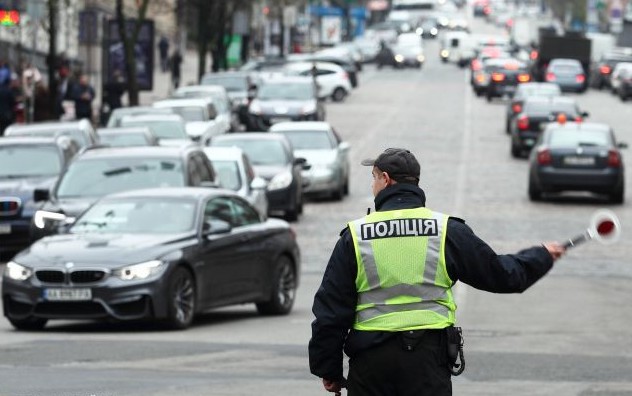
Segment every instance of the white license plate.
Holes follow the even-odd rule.
[[[270,119],[270,123],[273,124],[279,123],[282,122],[288,121],[290,120],[286,118],[274,117]]]
[[[570,156],[568,157],[564,157],[564,164],[567,165],[583,165],[585,166],[590,165],[594,165],[596,160],[592,157],[580,157]]]
[[[43,296],[45,300],[50,301],[88,301],[92,299],[91,289],[81,288],[74,289],[66,288],[68,289],[56,288],[49,288],[44,290]]]
[[[12,228],[10,224],[0,224],[0,234],[9,234],[12,232]]]

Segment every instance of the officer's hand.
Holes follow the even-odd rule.
[[[562,255],[566,253],[566,248],[557,242],[547,242],[542,244],[545,249],[550,253],[554,260],[555,260],[559,259]]]
[[[340,382],[336,382],[325,379],[323,379],[323,385],[325,389],[329,392],[336,393],[340,393],[341,391],[341,384]]]

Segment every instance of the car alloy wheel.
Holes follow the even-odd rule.
[[[171,277],[170,288],[169,314],[168,323],[173,329],[185,329],[192,323],[195,312],[196,298],[194,279],[189,270],[183,267],[177,267]]]
[[[258,303],[256,305],[259,313],[265,315],[284,315],[290,312],[294,303],[296,295],[296,274],[294,266],[288,256],[281,255],[278,260],[275,266],[271,297],[269,301]]]
[[[344,100],[347,94],[345,90],[342,88],[339,87],[335,89],[332,95],[332,97],[333,101],[338,102],[340,102]]]

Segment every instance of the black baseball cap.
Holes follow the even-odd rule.
[[[367,166],[374,166],[384,172],[388,173],[391,178],[398,182],[411,182],[418,183],[420,176],[420,165],[415,156],[408,149],[394,148],[388,148],[375,159],[366,159],[361,162],[362,165]]]

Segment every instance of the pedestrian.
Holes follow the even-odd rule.
[[[50,98],[49,91],[42,81],[40,81],[35,85],[34,104],[34,111],[33,120],[37,122],[38,121],[44,121],[51,120],[55,118],[50,108]]]
[[[81,119],[86,118],[92,122],[92,102],[95,96],[94,90],[88,83],[86,75],[81,75],[78,84],[74,84],[72,96],[75,104],[75,115],[76,119]]]
[[[11,76],[12,72],[10,67],[7,62],[0,62],[0,85],[4,84],[11,79]]]
[[[526,249],[512,255],[498,255],[460,219],[439,213],[425,207],[425,193],[419,186],[420,166],[414,155],[406,149],[387,149],[374,160],[365,160],[361,164],[372,167],[372,185],[376,212],[348,223],[334,249],[314,300],[313,311],[316,318],[312,324],[312,337],[309,344],[310,371],[321,378],[326,391],[339,393],[344,384],[342,350],[350,357],[347,385],[348,395],[393,396],[452,395],[451,376],[458,360],[459,329],[454,327],[456,307],[451,289],[455,282],[460,281],[482,290],[497,293],[520,293],[527,289],[550,270],[555,260],[565,253],[565,249],[555,241]]]
[[[181,72],[181,64],[183,60],[180,53],[177,49],[172,55],[170,62],[171,70],[172,83],[174,88],[176,89],[180,86]]]
[[[5,129],[15,121],[15,116],[16,98],[13,90],[11,86],[11,79],[4,81],[0,86],[0,136],[3,136]]]
[[[161,71],[164,73],[168,72],[168,62],[169,46],[169,42],[166,37],[162,36],[158,44],[159,53],[160,59],[160,63]]]
[[[123,107],[121,98],[126,90],[126,85],[120,69],[115,69],[111,79],[104,87],[103,92],[103,102],[100,114],[100,123],[104,126],[106,123],[113,110]]]

